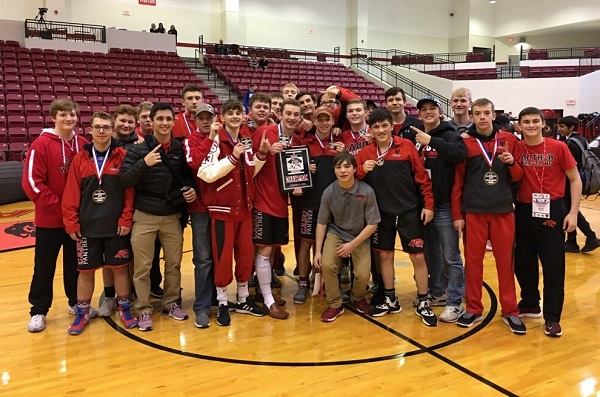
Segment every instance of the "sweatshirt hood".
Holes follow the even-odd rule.
[[[75,140],[75,144],[73,147],[64,139],[56,133],[55,129],[47,128],[49,129],[43,129],[40,135],[37,139],[49,139],[61,142],[62,154],[63,162],[66,166],[66,156],[65,147],[66,147],[70,150],[74,150],[77,154],[81,150],[83,146],[80,142],[76,134],[72,131],[72,137],[70,141]]]

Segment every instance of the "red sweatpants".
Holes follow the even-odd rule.
[[[496,265],[499,289],[499,297],[502,315],[519,315],[517,304],[515,286],[513,247],[514,246],[515,226],[514,213],[465,213],[465,232],[464,239],[466,291],[467,312],[479,315],[483,312],[482,297],[483,273],[483,260],[486,250],[488,235],[492,245]]]
[[[238,282],[248,282],[251,276],[254,259],[254,247],[252,241],[252,221],[251,217],[243,221],[225,221],[216,219],[211,216],[212,249],[215,266],[215,277],[214,282],[216,287],[225,288],[233,281],[232,265],[235,258],[235,277]]]

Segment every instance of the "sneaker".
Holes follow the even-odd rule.
[[[195,325],[198,328],[207,328],[210,326],[209,315],[206,313],[198,313],[200,314],[196,314]]]
[[[446,293],[445,293],[438,297],[433,296],[432,294],[428,293],[427,298],[430,307],[437,306],[446,306],[447,297],[448,297]],[[419,300],[417,296],[413,301],[413,306],[417,307],[419,303]]]
[[[272,271],[271,287],[274,288],[280,288],[282,287],[282,283],[277,276],[275,272],[276,271]]]
[[[511,331],[512,332],[519,335],[523,335],[526,334],[526,327],[524,323],[520,320],[519,316],[510,315],[504,317],[503,320],[509,327]]]
[[[381,304],[385,302],[385,296],[384,289],[378,284],[374,284],[371,290],[373,293],[370,303],[372,304],[370,305],[377,305]]]
[[[293,302],[296,304],[304,304],[306,301],[308,294],[309,294],[309,290],[308,286],[304,286],[300,285],[296,293],[293,298]]]
[[[492,245],[490,240],[487,240],[486,247],[486,251],[491,251],[493,250]]]
[[[438,320],[435,314],[432,309],[431,309],[427,300],[422,300],[419,304],[415,310],[415,313],[421,317],[424,324],[432,327],[438,325]]]
[[[159,286],[155,286],[150,289],[150,295],[155,298],[161,298],[164,296],[164,292],[162,288]]]
[[[89,309],[85,310],[78,310],[78,313],[72,325],[68,329],[68,333],[71,335],[78,335],[82,333],[89,322]]]
[[[278,276],[283,276],[285,273],[285,269],[284,265],[285,261],[285,256],[282,252],[279,257],[279,261],[278,263],[275,267],[275,274]]]
[[[180,321],[187,320],[189,317],[187,313],[180,305],[175,303],[170,308],[162,310],[162,314],[173,318],[176,320]]]
[[[389,313],[393,314],[401,312],[402,308],[396,296],[393,301],[388,297],[386,295],[384,302],[375,306],[369,310],[369,314],[374,317],[384,316]]]
[[[540,318],[543,316],[541,308],[538,306],[536,307],[519,307],[519,311],[520,311],[519,317],[524,318]]]
[[[328,307],[322,314],[320,319],[324,322],[333,322],[336,318],[344,313],[344,309],[343,307],[337,308]]]
[[[461,306],[455,306],[450,305],[446,306],[443,312],[440,316],[440,320],[443,322],[451,323],[452,322],[456,322],[461,315],[465,312],[464,308]]]
[[[554,322],[546,321],[545,325],[545,329],[544,331],[546,335],[553,337],[560,337],[562,334],[562,330],[560,325],[558,322]]]
[[[358,312],[364,314],[368,314],[371,308],[370,306],[365,299],[364,299],[357,301],[353,301],[355,307]]]
[[[28,331],[33,333],[38,332],[40,332],[44,330],[46,326],[46,316],[41,314],[37,314],[37,315],[32,316],[28,324]]]
[[[596,238],[591,238],[593,239],[586,239],[586,242],[584,246],[581,250],[582,253],[585,253],[590,252],[600,247],[600,239]]]
[[[89,311],[89,319],[91,319],[95,318],[99,316],[98,312],[94,308],[90,306]],[[77,305],[76,305],[69,307],[68,313],[71,315],[77,315]]]
[[[138,320],[131,313],[130,308],[131,310],[131,305],[129,304],[121,304],[118,309],[119,311],[119,316],[122,322],[126,329],[130,329],[134,328],[138,326]]]
[[[469,328],[473,326],[475,322],[483,321],[481,320],[483,319],[482,315],[476,315],[472,313],[468,312],[465,311],[457,320],[457,325],[462,327]]]
[[[117,305],[116,298],[112,297],[108,298],[105,298],[98,310],[98,316],[101,317],[110,317],[114,311],[117,307]]]
[[[249,298],[247,298],[245,303],[236,302],[235,313],[248,314],[259,317],[267,315],[265,309],[257,305],[254,301]]]
[[[566,243],[565,241],[565,252],[568,253],[580,253],[580,248],[577,243],[567,241]]]
[[[150,314],[148,313],[142,313],[139,315],[138,322],[138,329],[141,331],[152,331],[153,329],[153,322]]]
[[[230,316],[228,306],[224,305],[219,305],[216,320],[218,325],[223,326],[229,326],[230,324]]]

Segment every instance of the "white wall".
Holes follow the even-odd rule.
[[[571,111],[570,108],[568,113],[565,110],[565,114],[574,114],[596,112],[600,112],[600,70],[592,73],[585,75],[580,78],[580,83],[581,87],[578,107],[578,111]]]

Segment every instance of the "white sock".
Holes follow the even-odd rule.
[[[255,265],[256,273],[262,294],[263,294],[265,307],[269,308],[275,302],[274,298],[272,294],[271,285],[271,281],[272,273],[270,261],[268,257],[258,254],[256,254],[255,261]]]
[[[238,282],[237,285],[237,299],[239,303],[245,303],[246,299],[249,295],[248,284],[247,282]]]
[[[224,288],[216,287],[217,294],[217,298],[219,305],[223,305],[227,306],[228,304],[227,288],[226,287]]]

